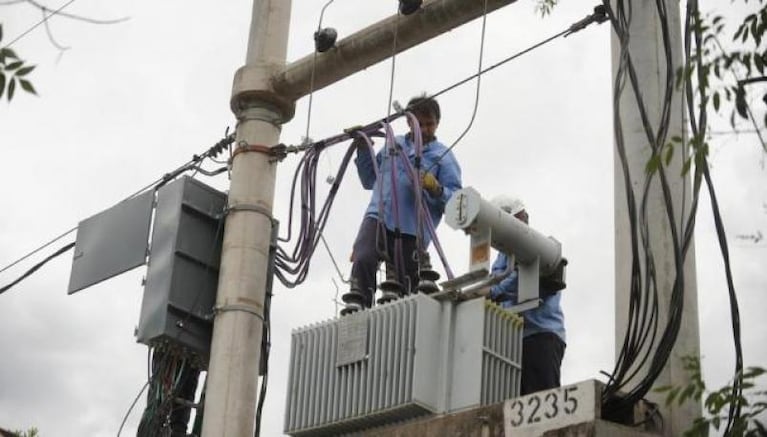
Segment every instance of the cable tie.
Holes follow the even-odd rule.
[[[267,324],[267,323],[262,314],[258,310],[260,309],[252,305],[242,304],[228,304],[230,305],[217,306],[213,308],[214,316],[224,312],[235,311],[243,312],[251,314],[255,316],[260,319],[262,323]]]
[[[231,159],[234,159],[234,157],[241,153],[245,153],[254,152],[261,153],[269,156],[273,155],[272,148],[268,146],[260,144],[251,144],[243,143],[238,146],[233,153]]]
[[[236,204],[227,206],[223,211],[223,215],[225,216],[234,211],[249,211],[258,213],[264,216],[270,220],[273,224],[275,221],[271,213],[268,209],[264,207],[259,205],[247,204]]]

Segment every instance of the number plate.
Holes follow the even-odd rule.
[[[504,404],[505,435],[518,437],[527,436],[538,436],[547,430],[557,429],[571,425],[595,420],[598,416],[599,384],[596,380],[588,380],[577,384],[539,392],[513,399],[507,400]]]

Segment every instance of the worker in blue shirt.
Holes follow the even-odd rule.
[[[439,104],[433,98],[417,97],[409,101],[407,110],[413,114],[419,125],[422,143],[422,155],[419,166],[416,157],[413,121],[409,119],[410,134],[395,137],[396,147],[382,148],[375,156],[379,177],[375,174],[373,158],[366,143],[359,140],[355,162],[360,180],[364,188],[373,192],[353,247],[351,280],[352,284],[351,291],[343,296],[344,302],[355,303],[368,308],[372,306],[376,288],[376,275],[379,263],[387,258],[395,265],[403,266],[405,271],[397,271],[397,279],[404,287],[406,293],[412,292],[418,282],[418,214],[416,203],[415,181],[411,172],[417,171],[427,212],[435,229],[441,220],[446,202],[454,192],[462,188],[460,167],[451,151],[436,138],[435,134],[441,115]],[[422,249],[424,253],[430,242],[430,237],[426,226],[421,222]],[[412,165],[410,169],[403,160],[403,154]],[[400,254],[398,263],[396,258]]]
[[[550,293],[541,290],[542,301],[538,307],[520,313],[524,320],[522,361],[521,390],[520,395],[523,395],[560,386],[560,368],[566,346],[564,318],[560,303],[561,291]],[[489,298],[503,307],[507,308],[517,304],[518,280],[518,273],[516,265],[509,275],[490,289]],[[524,205],[520,200],[506,196],[498,196],[491,201],[496,206],[528,225],[529,218]],[[507,271],[509,260],[507,254],[499,253],[492,267],[491,275],[500,275]]]

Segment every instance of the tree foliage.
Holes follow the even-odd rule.
[[[693,32],[698,32],[701,37],[698,49],[692,53],[686,66],[677,72],[677,84],[681,85],[683,81],[695,78],[698,82],[698,104],[708,106],[716,113],[727,111],[733,129],[739,120],[744,120],[753,124],[754,129],[761,129],[767,126],[767,89],[755,85],[767,82],[767,40],[764,36],[767,29],[767,4],[762,0],[756,2],[744,0],[745,5],[753,5],[753,9],[734,26],[728,26],[724,16],[717,14],[702,16],[698,13],[694,17]],[[748,102],[761,91],[762,91],[760,108],[764,114],[762,120],[757,121],[754,114],[756,108]],[[725,106],[725,101],[731,105]]]
[[[20,88],[29,93],[36,94],[36,90],[27,76],[34,70],[35,66],[26,64],[10,47],[2,47],[0,50],[0,99],[6,96],[9,103],[16,94],[16,90]],[[0,23],[0,43],[2,42],[3,36],[2,26]]]
[[[535,6],[536,11],[541,15],[541,17],[545,16],[551,13],[551,12],[556,5],[559,0],[537,0],[536,7]]]
[[[728,435],[734,437],[754,437],[767,435],[767,430],[762,416],[767,410],[767,390],[763,387],[757,387],[757,380],[767,373],[766,369],[759,367],[752,367],[745,369],[743,373],[735,378],[743,381],[743,393],[734,397],[731,383],[713,391],[708,391],[702,377],[700,361],[697,357],[683,357],[684,367],[691,378],[686,386],[666,386],[657,388],[656,392],[666,392],[666,404],[671,405],[675,403],[682,404],[688,399],[703,400],[705,415],[695,420],[691,428],[685,432],[684,437],[706,437],[711,428],[717,431],[722,430],[722,425],[728,421],[728,416],[726,412],[732,403],[738,403],[745,408],[739,417],[734,418],[734,422]]]

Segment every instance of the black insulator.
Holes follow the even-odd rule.
[[[400,298],[401,297],[399,293],[390,291],[385,291],[377,301],[378,304],[383,304],[394,301]]]
[[[349,303],[339,312],[342,316],[353,313],[359,311],[363,310],[363,306],[361,305]]]
[[[417,292],[425,294],[431,294],[436,292],[440,290],[439,286],[433,281],[423,279],[419,281],[416,290]]]
[[[419,10],[423,2],[422,0],[399,0],[399,12],[403,15],[410,15],[414,13]]]
[[[404,287],[397,280],[388,279],[379,284],[379,289],[384,292],[400,293],[400,294],[404,291]]]
[[[324,28],[319,30],[314,33],[315,48],[317,52],[325,52],[334,47],[337,37],[337,31],[332,28]]]
[[[356,287],[352,287],[349,292],[342,295],[342,300],[346,305],[341,311],[341,315],[349,314],[363,309],[365,305],[366,297]]]
[[[433,281],[433,282],[437,281],[441,277],[439,273],[429,268],[422,268],[419,272],[419,279],[424,280]]]

